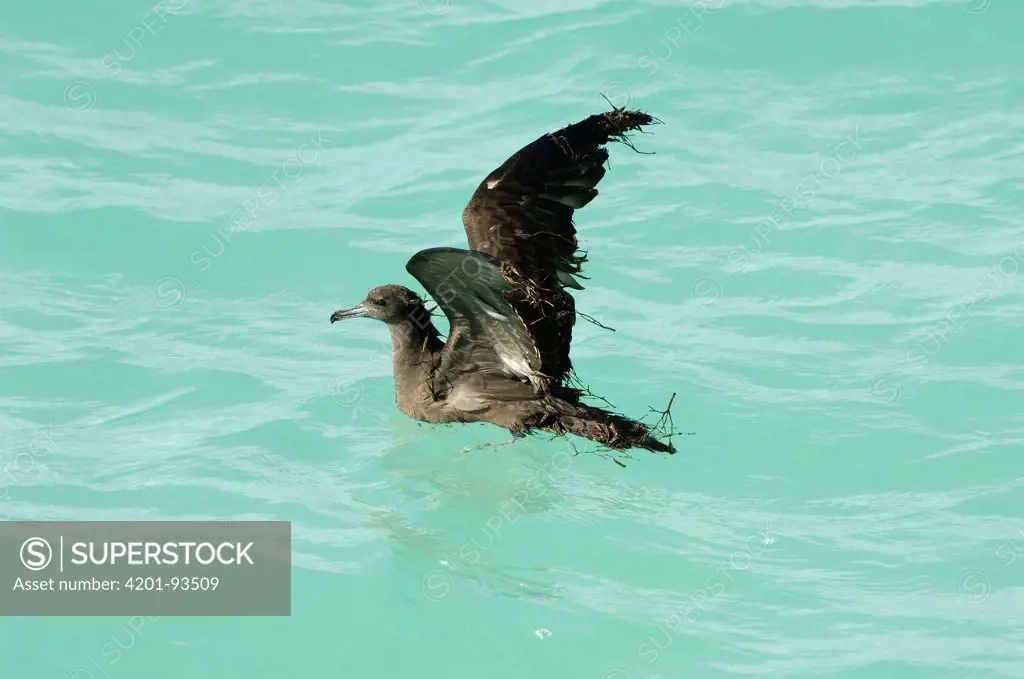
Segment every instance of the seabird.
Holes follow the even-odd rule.
[[[517,439],[535,430],[578,435],[618,451],[633,448],[675,454],[674,445],[656,438],[652,429],[641,422],[583,403],[584,391],[569,384],[575,380],[569,354],[576,313],[574,299],[566,289],[583,289],[577,279],[587,258],[579,253],[572,214],[594,200],[609,154],[605,144],[615,140],[631,146],[626,134],[658,121],[644,112],[615,108],[543,136],[519,150],[485,178],[476,189],[462,215],[470,249],[438,247],[421,250],[410,259],[405,268],[426,289],[451,324],[447,340],[443,342],[422,297],[400,284],[374,287],[357,307],[332,313],[330,322],[363,316],[385,322],[391,331],[396,399],[399,410],[410,418],[429,423],[488,422],[509,430]]]

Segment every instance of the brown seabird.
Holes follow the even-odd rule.
[[[386,322],[391,333],[397,406],[406,416],[426,423],[490,422],[520,437],[534,430],[575,434],[620,451],[631,447],[675,454],[670,435],[665,443],[645,424],[583,402],[584,390],[569,385],[574,379],[569,353],[576,309],[567,288],[583,289],[574,275],[579,275],[586,257],[579,253],[572,217],[598,194],[596,186],[605,174],[609,140],[629,143],[626,134],[658,121],[644,112],[615,108],[543,136],[518,151],[485,178],[473,194],[462,215],[470,250],[442,247],[421,250],[408,261],[406,270],[423,285],[451,323],[447,340],[443,342],[421,297],[399,284],[375,287],[357,307],[332,313],[330,322],[362,316]]]

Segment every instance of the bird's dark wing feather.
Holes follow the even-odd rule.
[[[540,371],[541,359],[532,337],[519,315],[502,294],[512,286],[502,276],[499,266],[489,255],[460,249],[439,247],[423,250],[414,255],[406,265],[407,271],[423,285],[450,321],[450,330],[436,374],[449,388],[465,376],[472,374],[495,381],[500,380],[527,381],[542,389]]]
[[[574,301],[565,288],[583,289],[572,274],[580,274],[585,257],[578,254],[576,232],[572,220],[574,211],[587,205],[598,194],[596,187],[604,175],[609,152],[604,145],[610,141],[626,141],[625,134],[656,121],[644,112],[617,109],[587,118],[551,134],[544,135],[516,152],[480,183],[462,214],[470,249],[491,255],[499,261],[505,276],[515,287],[506,297],[529,328],[542,358],[542,372],[559,384],[571,372],[569,350],[575,315]]]
[[[593,115],[584,120],[543,136],[522,148],[486,177],[476,189],[462,215],[470,249],[486,253],[514,267],[519,275],[543,286],[562,272],[561,281],[570,287],[575,287],[571,274],[580,272],[583,259],[577,255],[576,231],[572,222],[574,210],[584,208],[598,193],[596,187],[606,172],[604,165],[610,155],[604,145],[611,140],[624,141],[626,132],[638,130],[655,120],[644,112],[616,109],[610,112]]]

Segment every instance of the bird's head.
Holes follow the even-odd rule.
[[[414,292],[400,285],[385,285],[373,288],[361,303],[350,309],[335,311],[330,318],[331,323],[349,318],[366,317],[382,321],[389,324],[411,320],[419,324],[423,322],[429,323],[430,314],[425,310],[424,301]]]

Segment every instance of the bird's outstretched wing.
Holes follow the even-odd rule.
[[[580,274],[585,257],[578,254],[573,214],[596,197],[609,154],[605,144],[610,141],[628,142],[625,135],[657,121],[646,113],[621,109],[594,115],[539,138],[516,152],[480,183],[462,214],[470,249],[491,255],[498,260],[506,279],[514,283],[514,288],[506,297],[528,327],[542,358],[542,372],[560,384],[571,372],[569,353],[573,325],[576,317],[574,301],[565,288],[583,289],[573,274]]]
[[[408,261],[406,268],[426,289],[449,320],[450,330],[436,373],[440,383],[434,388],[442,394],[465,376],[471,374],[479,377],[530,383],[535,387],[528,392],[533,394],[547,387],[540,372],[541,359],[532,337],[521,318],[502,294],[512,286],[503,278],[499,266],[488,254],[453,248],[439,247],[421,250]]]
[[[644,112],[615,109],[586,119],[539,138],[519,150],[480,183],[462,214],[470,249],[486,253],[515,268],[518,275],[546,288],[554,277],[565,286],[581,288],[572,275],[581,271],[582,258],[577,255],[576,231],[572,222],[574,210],[582,208],[598,195],[597,185],[605,174],[609,151],[603,146],[610,141],[626,141],[625,134],[656,121]]]

